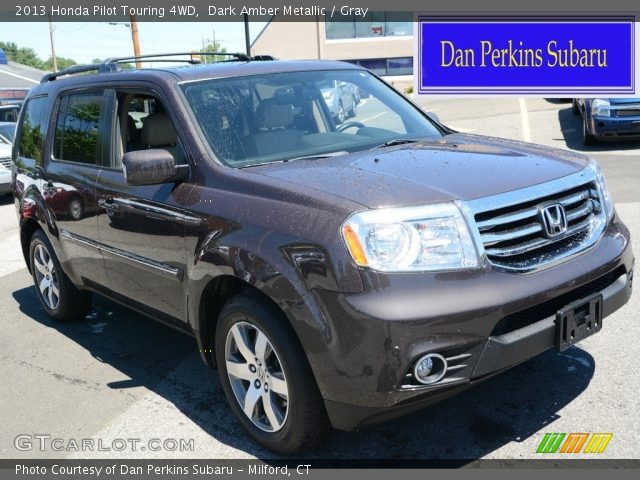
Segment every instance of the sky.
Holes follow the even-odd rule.
[[[244,24],[240,22],[138,22],[141,54],[186,51],[191,51],[202,47],[202,43],[213,38],[229,51],[245,52]],[[54,42],[57,56],[71,58],[80,63],[90,63],[93,59],[133,55],[133,49],[130,29],[123,24],[112,25],[100,22],[54,22]],[[51,56],[51,49],[48,22],[16,22],[6,23],[0,22],[0,41],[14,42],[20,47],[29,47],[34,49],[40,58],[45,60]],[[258,35],[264,26],[265,22],[251,22],[250,27],[250,35],[252,40]]]

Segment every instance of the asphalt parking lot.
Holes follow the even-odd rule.
[[[64,457],[131,458],[245,458],[274,456],[251,442],[234,419],[226,403],[215,371],[208,370],[200,360],[194,340],[108,301],[97,298],[86,322],[66,325],[51,322],[40,308],[20,251],[16,217],[11,198],[0,199],[0,306],[3,312],[0,339],[0,419],[0,458],[60,458]],[[613,438],[601,458],[640,459],[640,399],[640,378],[634,367],[634,359],[640,357],[637,322],[640,298],[635,293],[627,307],[605,320],[603,331],[561,354],[550,351],[442,404],[401,419],[352,433],[333,432],[324,444],[307,456],[313,465],[313,458],[425,458],[429,459],[536,458],[535,450],[546,432],[612,432]],[[436,112],[442,122],[459,131],[514,138],[589,153],[603,165],[619,212],[633,233],[635,251],[640,253],[640,167],[640,144],[610,144],[587,148],[581,147],[579,120],[571,114],[570,104],[542,99],[440,99],[420,103],[427,110]],[[64,439],[101,439],[107,446],[116,438],[141,439],[140,448],[115,451],[76,452],[32,449],[25,451],[14,448],[15,436],[41,434]],[[193,439],[193,451],[153,451],[144,447],[149,439]]]

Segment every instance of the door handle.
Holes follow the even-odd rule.
[[[119,205],[115,202],[113,198],[109,197],[106,199],[99,199],[98,201],[98,205],[106,210],[108,214],[110,214],[114,213],[119,209]]]

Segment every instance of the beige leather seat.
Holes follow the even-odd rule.
[[[177,138],[177,133],[169,117],[164,113],[157,113],[147,116],[143,121],[143,125],[140,137],[140,142],[144,147],[152,149],[157,148],[167,149],[175,158]]]
[[[254,137],[255,147],[257,155],[269,155],[289,150],[296,147],[302,135],[299,130],[288,128],[291,124],[293,119],[293,108],[291,104],[278,104],[272,99],[267,99],[258,105],[256,112],[256,124],[258,131]]]

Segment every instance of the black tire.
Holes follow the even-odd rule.
[[[581,114],[580,109],[576,99],[574,97],[572,100],[572,113],[577,116]]]
[[[91,295],[76,288],[63,271],[52,246],[45,234],[40,230],[36,230],[31,239],[29,254],[29,259],[36,292],[42,306],[48,316],[59,322],[70,322],[83,319],[91,305]],[[49,289],[43,289],[40,285],[43,279],[49,284]],[[46,256],[41,257],[36,261],[36,255],[40,255],[44,252]],[[56,287],[58,294],[54,294]],[[46,270],[41,269],[46,265]]]
[[[348,113],[349,118],[354,118],[355,116],[356,118],[358,106],[357,108],[357,102],[355,97],[352,97],[352,107],[350,111]]]
[[[585,112],[585,114],[583,117],[582,126],[583,144],[587,146],[594,145],[598,142],[595,136],[591,134],[588,130],[587,120],[587,116]]]
[[[82,217],[84,212],[84,208],[82,200],[78,197],[72,199],[69,203],[69,217],[75,220],[80,220]]]
[[[234,297],[223,307],[216,327],[215,354],[222,386],[230,406],[243,426],[254,440],[266,448],[281,454],[288,455],[310,447],[320,441],[330,428],[329,423],[319,391],[305,355],[286,318],[278,308],[250,294],[242,293]],[[238,347],[232,329],[237,333],[244,331],[248,340],[246,353],[256,355],[252,361],[247,360]],[[261,357],[256,354],[255,341],[259,334],[265,334],[269,347],[265,351],[274,352]],[[253,391],[255,400],[248,409],[252,412],[252,419],[245,413],[240,403],[243,389],[245,400]],[[276,418],[282,423],[271,422],[265,408],[265,399],[269,399],[272,415],[277,408],[280,415]],[[238,369],[243,377],[229,377],[227,360],[231,368],[231,363],[239,365]],[[280,385],[286,385],[286,400],[276,392],[276,377],[280,379]],[[273,391],[268,392],[268,382],[273,382]],[[259,361],[264,357],[264,364]],[[256,366],[261,369],[256,373]],[[255,335],[252,340],[251,331]]]
[[[340,101],[338,106],[338,110],[335,117],[335,123],[337,124],[341,124],[345,121],[346,117],[346,115],[342,101]]]

